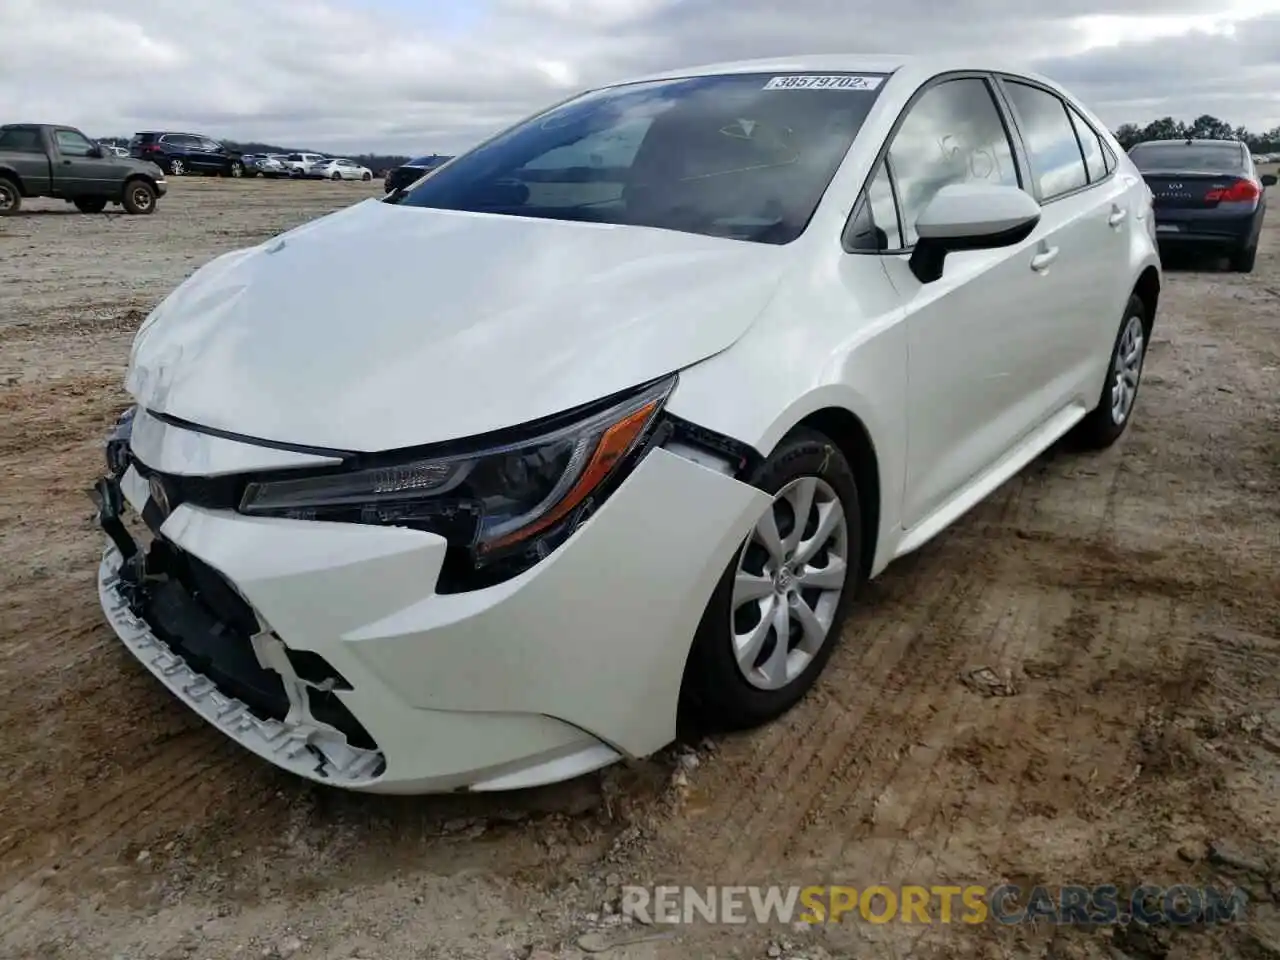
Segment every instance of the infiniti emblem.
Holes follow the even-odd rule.
[[[780,592],[784,593],[789,591],[794,585],[794,577],[791,571],[787,568],[783,568],[776,573],[775,581],[776,589]]]

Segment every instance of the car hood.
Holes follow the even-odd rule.
[[[126,384],[140,406],[203,426],[265,440],[352,451],[384,450],[473,436],[567,410],[688,366],[727,348],[745,333],[768,302],[789,260],[789,248],[654,229],[408,208],[370,199],[248,249],[223,255],[200,269],[165,300],[137,331]]]

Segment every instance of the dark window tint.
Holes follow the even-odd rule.
[[[1096,182],[1106,177],[1109,171],[1105,156],[1105,149],[1098,134],[1078,112],[1068,106],[1070,117],[1084,154],[1086,168],[1090,182]]]
[[[43,153],[44,149],[37,129],[31,128],[9,128],[0,131],[0,150],[27,153]]]
[[[556,219],[640,225],[767,243],[787,243],[802,233],[876,97],[882,78],[747,75],[690,78],[625,85],[592,92],[517,126],[421,180],[398,201],[403,205]]]
[[[1129,155],[1140,171],[1147,172],[1194,172],[1240,174],[1245,173],[1245,154],[1242,146],[1234,144],[1218,144],[1177,141],[1141,143],[1130,150]]]
[[[1057,96],[1039,88],[1016,82],[1006,82],[1006,89],[1017,114],[1020,128],[1042,199],[1048,200],[1084,186],[1088,181],[1084,159],[1065,105]]]
[[[1017,169],[1008,135],[986,81],[975,78],[946,81],[927,90],[910,109],[894,137],[889,156],[901,211],[904,247],[914,245],[916,238],[914,223],[925,206],[944,185],[975,182],[1019,186]]]
[[[66,156],[86,157],[95,149],[95,145],[80,133],[70,130],[57,130],[55,134],[55,140],[59,152]]]

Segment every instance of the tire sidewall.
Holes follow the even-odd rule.
[[[765,690],[752,686],[741,673],[732,648],[732,598],[736,573],[746,541],[736,549],[716,587],[701,620],[686,670],[685,691],[707,722],[735,727],[757,725],[777,717],[803,698],[825,666],[838,643],[843,625],[862,579],[861,556],[863,539],[859,494],[853,472],[836,444],[812,430],[795,430],[753,474],[748,481],[772,498],[791,481],[807,476],[821,478],[835,491],[845,512],[848,534],[848,576],[825,643],[801,675],[780,690]]]
[[[1136,296],[1131,296],[1127,304],[1107,358],[1106,373],[1098,409],[1105,418],[1106,430],[1114,440],[1122,434],[1132,420],[1141,390],[1150,341],[1150,327],[1143,302]],[[1111,413],[1115,389],[1115,365],[1121,340],[1130,321],[1135,315],[1142,323],[1144,334],[1143,350],[1138,372],[1138,379],[1128,413],[1123,421],[1117,425]]]
[[[145,215],[153,213],[156,207],[157,195],[155,190],[144,181],[137,180],[126,183],[122,200],[122,205],[127,213],[135,215]],[[133,194],[140,189],[145,189],[150,197],[145,207],[137,206],[133,198]]]
[[[7,204],[0,211],[0,216],[10,216],[15,214],[20,210],[22,201],[21,193],[15,183],[7,177],[0,177],[0,189],[7,199]]]

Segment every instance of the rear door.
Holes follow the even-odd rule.
[[[1042,207],[1037,254],[1050,260],[1043,296],[1033,308],[1045,317],[1037,324],[1044,347],[1035,360],[1041,405],[1052,413],[1075,400],[1092,407],[1101,384],[1101,364],[1106,361],[1128,297],[1128,224],[1138,211],[1129,209],[1129,188],[1108,167],[1104,145],[1084,119],[1054,91],[1026,78],[1003,75],[999,81],[1032,170],[1033,192]]]

